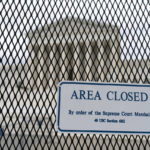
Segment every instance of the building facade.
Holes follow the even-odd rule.
[[[65,18],[45,26],[33,32],[28,32],[29,44],[29,53],[33,56],[28,62],[31,66],[28,76],[31,86],[41,86],[41,79],[43,87],[47,86],[53,87],[57,85],[59,81],[65,80],[88,81],[106,82],[121,81],[121,78],[118,78],[119,71],[121,66],[120,57],[120,39],[119,30],[116,26],[106,25],[90,21],[83,20],[71,18]]]

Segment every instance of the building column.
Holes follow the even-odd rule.
[[[61,53],[60,55],[61,51],[61,48],[59,44],[57,44],[51,47],[50,56],[51,63],[50,66],[50,79],[51,77],[50,82],[50,87],[55,88],[57,88],[57,84],[59,83],[60,79],[59,75],[60,73],[60,65]]]
[[[44,88],[47,88],[49,86],[50,72],[49,68],[50,66],[50,50],[51,50],[49,45],[45,45],[47,46],[44,46],[43,57],[42,56],[43,61],[41,62],[44,64],[41,65],[42,69],[41,67],[43,75],[41,77],[42,83]]]
[[[98,45],[96,41],[95,41],[91,43],[90,48],[90,70],[89,77],[90,81],[98,81],[99,80],[99,76],[100,72],[98,71],[100,71],[99,64],[99,59],[98,61],[99,57],[99,52]]]
[[[60,64],[61,68],[60,77],[61,80],[73,80],[74,78],[74,54],[73,44],[69,43],[66,44],[65,43],[62,47],[61,45],[61,57]]]
[[[86,46],[83,44],[85,43],[78,43],[80,44],[75,47],[76,51],[75,58],[75,79],[78,81],[85,81],[85,77],[86,79],[85,74],[86,76],[85,72],[86,68],[85,60],[86,56],[85,57],[86,53],[86,48],[85,50]]]
[[[111,69],[112,71],[111,60],[112,59],[111,56],[112,55],[111,52],[112,54],[110,45],[109,41],[104,41],[103,43],[103,47],[104,51],[103,52],[103,56],[104,66],[102,72],[103,70],[104,78],[104,82],[110,82],[111,76],[111,71],[112,73]]]
[[[39,87],[39,89],[41,85],[43,88],[43,81],[45,68],[44,63],[44,54],[45,46],[43,45],[41,45],[39,50],[38,61],[38,66],[37,70],[38,74],[38,79],[36,79],[37,83],[37,87]]]
[[[113,47],[111,48],[112,54],[111,59],[112,57],[112,63],[111,61],[112,65],[112,69],[113,67],[112,73],[112,77],[113,81],[112,82],[116,81],[114,82],[120,82],[121,81],[121,77],[122,75],[121,74],[123,73],[120,72],[122,64],[121,66],[121,59],[120,48],[120,44],[118,40],[119,39],[116,39],[110,42],[110,47]]]

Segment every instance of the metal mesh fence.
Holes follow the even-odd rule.
[[[30,1],[8,0],[10,1],[0,0],[0,37],[1,41],[0,50],[0,139],[0,149],[150,149],[150,137],[147,135],[111,135],[95,134],[91,135],[87,134],[61,134],[57,132],[56,127],[57,88],[57,84],[61,81],[65,80],[82,81],[133,83],[150,84],[150,8],[149,1],[133,1],[129,0],[125,1],[117,0],[118,1],[108,0],[104,1],[100,0],[94,1],[75,0],[49,1],[36,0]]]

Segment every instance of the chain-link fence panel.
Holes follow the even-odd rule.
[[[125,1],[117,0],[118,1],[108,0],[104,1],[100,0],[91,1],[77,0],[74,1],[68,0],[45,1],[41,0],[37,1],[1,0],[0,3],[0,79],[0,149],[150,149],[150,139],[149,135],[89,134],[63,133],[59,133],[56,128],[57,87],[58,83],[63,80],[122,83],[150,84],[150,6],[149,1],[133,1],[129,0]]]

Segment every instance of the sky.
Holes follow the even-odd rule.
[[[150,5],[149,1],[138,0],[138,4],[136,0],[94,0],[91,2],[87,0],[37,0],[27,0],[29,1],[21,0],[1,0],[0,4],[0,58],[2,58],[2,64],[10,63],[8,64],[17,63],[25,63],[29,55],[28,50],[26,46],[28,43],[26,35],[29,30],[35,30],[35,29],[50,23],[54,20],[58,20],[65,17],[70,16],[82,18],[89,20],[96,20],[100,22],[107,23],[120,27],[121,43],[121,53],[122,51],[121,59],[136,59],[137,54],[139,59],[150,59]]]

